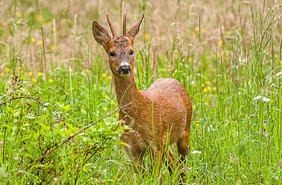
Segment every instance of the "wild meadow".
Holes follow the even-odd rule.
[[[134,173],[134,166],[122,148],[123,144],[119,138],[124,129],[118,120],[118,109],[112,77],[108,64],[108,58],[103,49],[94,41],[91,26],[95,19],[109,30],[104,9],[106,8],[119,34],[122,29],[122,10],[127,6],[127,26],[132,26],[144,13],[145,17],[135,41],[135,79],[139,89],[147,89],[158,78],[174,78],[181,82],[190,94],[193,106],[193,112],[190,141],[190,149],[185,170],[186,184],[282,184],[282,178],[282,41],[281,0],[238,1],[230,0],[195,1],[189,0],[162,1],[144,0],[137,1],[73,0],[50,1],[16,0],[1,0],[0,19],[0,184],[159,184],[160,178],[151,167],[150,157],[146,157],[146,174]],[[178,184],[181,167],[170,175],[167,168],[164,164],[161,171],[164,184]],[[171,150],[176,158],[180,158],[176,151],[176,147],[172,146]]]

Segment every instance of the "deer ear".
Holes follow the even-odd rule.
[[[127,33],[127,36],[135,38],[134,37],[138,34],[140,26],[144,18],[144,15],[142,15],[141,19],[135,23],[135,25],[131,28],[130,29]]]
[[[98,24],[98,22],[94,21],[92,25],[92,27],[93,35],[97,43],[104,47],[105,47],[105,45],[109,42],[111,38],[108,33],[106,29]]]

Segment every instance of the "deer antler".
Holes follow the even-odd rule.
[[[125,11],[123,19],[123,36],[126,36],[126,16],[127,10],[125,6]]]
[[[116,35],[114,28],[109,18],[109,16],[107,11],[105,8],[106,17],[107,15],[107,20],[111,30],[113,37],[117,36]]]

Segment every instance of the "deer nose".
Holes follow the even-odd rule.
[[[120,66],[118,70],[119,74],[130,74],[131,70],[131,67],[128,65],[124,65]]]

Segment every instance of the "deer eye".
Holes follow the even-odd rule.
[[[116,56],[116,54],[113,50],[112,52],[111,50],[110,55],[112,57]]]
[[[129,52],[130,55],[133,55],[134,53],[135,52],[131,49]]]

